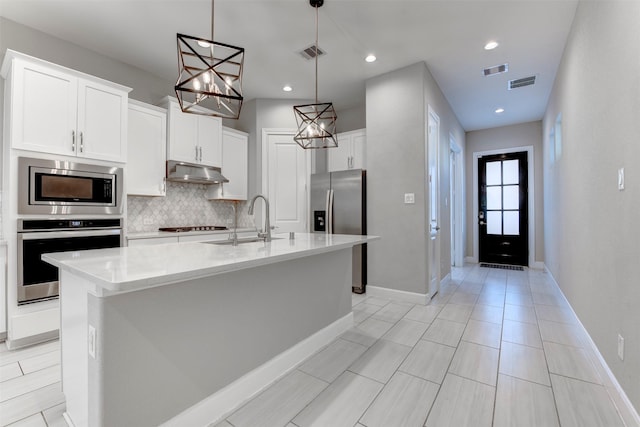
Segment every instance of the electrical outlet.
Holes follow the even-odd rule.
[[[143,225],[152,225],[153,223],[153,218],[149,217],[144,217],[143,220]]]
[[[622,191],[623,189],[624,191],[625,185],[624,168],[620,168],[619,170],[618,168],[618,190]]]
[[[407,204],[414,204],[415,202],[415,194],[413,193],[405,193],[404,196],[404,203]]]
[[[90,356],[95,359],[96,355],[96,332],[95,328],[91,325],[89,325],[88,330],[88,351]]]
[[[619,360],[624,360],[624,339],[619,333],[618,336],[618,350],[617,348],[618,357],[621,359]]]

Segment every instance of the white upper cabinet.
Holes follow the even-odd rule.
[[[2,69],[2,74],[5,79],[5,95],[9,100],[6,114],[12,148],[16,149],[118,162],[126,162],[127,122],[127,104],[129,88],[12,51],[8,49]]]
[[[166,110],[130,99],[129,104],[128,127],[128,161],[126,167],[127,194],[131,195],[154,196],[165,196],[166,192],[165,176],[166,172]]]
[[[167,160],[181,161],[183,162],[201,164],[209,166],[221,167],[222,161],[222,122],[220,118],[182,112],[176,98],[166,97],[161,104],[167,111],[168,133]]]
[[[207,194],[207,198],[211,199],[234,200],[247,200],[248,194],[248,134],[243,132],[228,128],[223,128],[222,149],[222,173],[230,182],[218,185],[210,185]]]
[[[356,130],[337,134],[338,142],[338,147],[327,149],[328,157],[328,172],[350,169],[366,169],[366,162],[365,158],[366,152],[366,129]]]

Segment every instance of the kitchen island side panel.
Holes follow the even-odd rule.
[[[89,426],[145,426],[158,425],[209,396],[303,340],[351,312],[351,248],[288,261],[104,298],[89,295],[89,320],[96,323],[98,359],[89,358]]]

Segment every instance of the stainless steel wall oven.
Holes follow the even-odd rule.
[[[17,272],[18,300],[19,305],[50,299],[57,298],[59,294],[58,269],[41,260],[41,255],[47,253],[118,247],[122,246],[122,219],[118,218],[110,219],[18,219],[17,248],[18,268]]]

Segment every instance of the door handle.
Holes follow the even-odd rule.
[[[479,225],[484,226],[482,225],[486,225],[486,222],[482,221],[481,222],[480,220]]]

